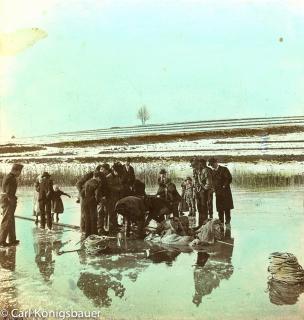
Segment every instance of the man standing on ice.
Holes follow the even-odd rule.
[[[210,166],[211,166],[213,170],[213,181],[215,190],[216,200],[216,207],[219,215],[219,219],[223,224],[225,223],[227,229],[231,228],[230,224],[231,218],[231,209],[234,208],[232,195],[230,185],[232,182],[232,177],[230,172],[228,168],[223,166],[219,166],[217,159],[212,158],[208,161]]]
[[[24,166],[20,164],[14,164],[12,167],[11,172],[4,178],[2,186],[1,202],[1,206],[3,210],[3,214],[1,223],[0,228],[0,247],[6,247],[10,245],[18,245],[20,241],[16,239],[15,222],[15,216],[14,216],[17,205],[17,199],[16,195],[17,187],[17,179],[20,175]],[[7,244],[7,236],[9,241]]]
[[[84,196],[84,186],[87,181],[93,178],[94,172],[94,171],[91,171],[83,176],[77,181],[76,186],[77,189],[79,193],[79,198],[81,210],[80,226],[80,230],[83,234],[85,231],[85,212],[83,200]],[[98,165],[95,170],[96,171],[99,172],[101,168],[101,165]]]
[[[205,159],[198,159],[196,158],[192,160],[191,165],[193,168],[193,172],[194,184],[196,196],[197,204],[197,208],[199,215],[198,224],[199,226],[203,225],[208,218],[208,205],[209,193],[213,186],[212,181],[212,175],[210,171],[207,167]]]

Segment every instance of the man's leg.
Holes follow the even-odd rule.
[[[220,211],[218,211],[218,216],[221,223],[224,224],[224,211],[222,210]]]
[[[210,192],[209,190],[208,195],[208,212],[209,218],[211,218],[212,220],[213,216],[213,192]]]
[[[10,210],[10,205],[8,201],[6,203],[2,205],[3,211],[2,219],[0,227],[0,243],[5,243],[8,235],[11,221]]]
[[[174,218],[175,217],[179,217],[178,206],[178,202],[174,202],[172,205],[172,210]]]
[[[84,211],[84,218],[85,236],[86,238],[92,234],[91,232],[91,228],[90,205],[89,200],[83,199],[82,207]]]
[[[8,237],[9,243],[13,243],[16,242],[16,238],[15,221],[15,216],[14,216],[16,209],[17,205],[17,201],[16,200],[12,200],[9,206],[10,206],[10,223]]]
[[[228,224],[230,224],[231,220],[231,211],[229,210],[225,210],[225,222],[226,226]]]
[[[90,220],[91,228],[91,234],[93,234],[98,235],[97,224],[97,206],[96,202],[92,202],[90,206],[90,216],[91,222]]]
[[[85,207],[84,200],[82,196],[80,196],[80,207],[81,211],[80,222],[80,230],[81,232],[85,232],[86,228],[85,230]]]
[[[52,221],[51,206],[51,201],[47,201],[46,204],[46,212],[47,226],[50,231],[52,228]]]
[[[199,221],[199,226],[201,226],[208,218],[207,200],[208,200],[207,192],[203,190],[199,192],[200,204]]]
[[[44,201],[39,201],[40,217],[40,227],[43,229],[45,229],[46,217],[45,218],[46,210],[46,205]]]

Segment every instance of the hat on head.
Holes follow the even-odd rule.
[[[100,170],[102,166],[101,164],[100,164],[96,166],[95,171],[100,171]]]
[[[195,157],[191,159],[190,162],[190,166],[193,167],[199,163],[199,161],[197,157]]]
[[[203,158],[199,158],[198,161],[200,164],[206,164],[206,160]]]
[[[23,169],[23,165],[18,163],[14,163],[16,164],[13,164],[12,169],[12,171],[21,171]]]
[[[127,157],[126,162],[131,162],[131,158],[129,157]]]
[[[216,158],[213,157],[208,160],[208,164],[211,165],[218,162]]]
[[[44,172],[41,177],[43,178],[47,178],[51,176],[48,172]]]
[[[168,172],[164,169],[161,169],[159,173],[160,174],[166,174]]]
[[[107,163],[103,163],[99,166],[102,168],[107,169],[105,170],[110,170],[110,165]]]
[[[189,176],[187,176],[185,180],[189,180],[192,181],[192,178]]]

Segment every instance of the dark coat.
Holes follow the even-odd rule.
[[[53,186],[53,182],[51,179],[47,178],[43,178],[41,182],[36,181],[35,188],[38,193],[38,201],[50,201],[52,200],[54,191]]]
[[[128,196],[119,200],[116,204],[115,208],[115,212],[120,214],[128,219],[133,222],[142,221],[146,220],[145,219],[145,207],[144,200],[141,198],[133,196]]]
[[[58,191],[54,191],[53,195],[52,204],[52,212],[57,213],[63,213],[64,211],[64,207],[63,202],[61,198],[62,195],[68,196],[69,195],[60,190],[56,190]]]
[[[145,203],[146,209],[149,213],[148,215],[147,222],[148,222],[152,219],[157,220],[155,221],[160,222],[165,219],[165,215],[169,215],[172,211],[172,209],[170,205],[166,200],[153,196],[147,196],[145,199]]]
[[[100,181],[94,178],[91,179],[86,182],[83,188],[84,189],[83,194],[84,199],[87,201],[91,201],[92,203],[96,203],[100,202],[103,197],[108,197],[109,193],[108,183],[106,177],[103,175]]]
[[[123,183],[130,187],[132,187],[135,181],[135,175],[134,168],[131,166],[129,166],[129,170],[127,170],[127,168],[124,164],[123,169]]]
[[[166,184],[160,181],[160,178],[159,180],[159,188],[157,192],[157,196],[158,196],[162,199],[167,201],[171,203],[178,203],[181,201],[181,197],[176,188],[176,186],[174,183],[170,182]]]
[[[217,170],[213,170],[213,184],[215,189],[216,197],[216,203],[217,211],[229,210],[234,208],[232,195],[230,185],[232,182],[232,177],[230,172],[228,168],[221,166],[219,166]]]
[[[93,178],[94,172],[92,172],[94,171],[90,172],[86,174],[79,179],[76,184],[76,187],[79,192],[80,196],[84,197],[84,186],[86,182]]]

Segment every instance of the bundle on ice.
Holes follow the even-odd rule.
[[[166,244],[187,245],[193,240],[193,236],[191,235],[191,231],[189,228],[189,221],[187,217],[183,217],[171,219],[168,219],[160,223],[151,222],[148,229],[152,231],[144,240],[149,241]]]
[[[298,300],[300,294],[304,292],[304,272],[303,268],[299,264],[297,259],[294,255],[289,253],[285,253],[275,252],[270,255],[270,264],[267,270],[271,273],[271,278],[268,282],[269,300],[270,298],[271,303],[278,305],[290,305],[295,304]]]
[[[297,284],[304,283],[304,271],[302,267],[298,262],[297,258],[293,254],[289,253],[284,253],[276,252],[271,254],[269,258],[270,260],[270,264],[268,270],[274,280],[291,284]]]
[[[83,243],[84,248],[86,252],[86,253],[94,255],[99,254],[105,252],[108,248],[109,241],[108,237],[95,235],[91,235],[85,239]]]
[[[196,239],[192,240],[194,241],[189,245],[194,246],[209,244],[214,244],[217,240],[221,240],[223,237],[223,233],[222,226],[221,222],[217,219],[214,219],[209,221],[196,231]]]

